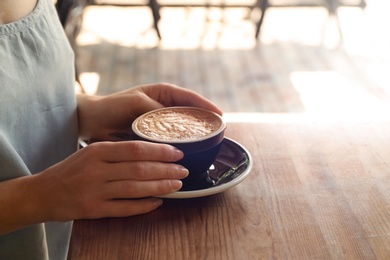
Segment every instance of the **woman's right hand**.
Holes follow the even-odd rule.
[[[61,162],[56,164],[39,174],[20,178],[0,183],[0,190],[10,194],[15,193],[20,194],[7,201],[15,203],[6,207],[9,211],[8,228],[15,229],[32,224],[50,221],[67,221],[77,219],[84,219],[110,217],[123,217],[146,213],[155,209],[162,204],[162,200],[152,197],[174,192],[180,189],[182,185],[180,180],[188,176],[188,170],[179,165],[174,163],[182,158],[183,153],[172,146],[139,141],[126,141],[124,142],[100,142],[94,143],[80,150]],[[2,222],[7,225],[7,216],[3,216]],[[8,230],[5,225],[3,232]]]
[[[188,176],[188,171],[182,166],[172,163],[181,159],[183,155],[181,151],[169,145],[138,141],[130,141],[126,142],[100,142],[91,144],[74,154],[64,161],[46,170],[41,176],[50,188],[50,194],[57,194],[48,200],[51,209],[49,215],[52,220],[67,220],[85,218],[118,217],[129,216],[148,212],[161,205],[162,200],[154,198],[145,198],[174,192],[180,189],[182,184],[180,180]]]

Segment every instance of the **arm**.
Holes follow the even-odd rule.
[[[163,201],[150,197],[165,194],[176,191],[181,188],[181,179],[188,175],[188,171],[179,165],[171,163],[182,158],[182,153],[175,148],[166,145],[138,142],[101,142],[90,145],[72,155],[68,158],[38,174],[0,182],[0,235],[34,224],[50,221],[67,221],[77,219],[129,216],[148,212],[160,206]]]
[[[1,210],[0,217],[0,236],[7,233],[32,224],[41,222],[40,219],[43,219],[42,212],[38,210],[40,208],[35,205],[39,200],[37,197],[37,188],[41,186],[37,183],[36,176],[30,176],[28,177],[23,177],[1,182],[0,183],[0,206]],[[38,214],[33,214],[36,210]]]
[[[168,145],[136,141],[129,142],[100,142],[94,143],[75,153],[66,159],[36,175],[0,182],[0,235],[7,233],[32,224],[50,221],[67,221],[76,219],[129,216],[148,212],[160,206],[163,201],[150,197],[174,192],[180,189],[182,184],[180,180],[188,175],[188,170],[179,165],[172,163],[181,159],[183,154],[175,148]],[[110,140],[110,133],[123,131],[129,133],[132,120],[139,115],[147,111],[164,106],[181,105],[189,105],[205,108],[223,114],[216,106],[196,93],[170,84],[157,84],[136,87],[126,91],[104,97],[88,96],[82,95],[78,96],[78,109],[80,128],[80,132],[84,137]],[[127,200],[117,200],[123,198]]]

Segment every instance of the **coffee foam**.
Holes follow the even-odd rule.
[[[150,138],[163,141],[180,141],[200,139],[209,135],[220,129],[222,122],[217,115],[200,109],[192,109],[176,108],[159,110],[147,114],[138,119],[136,126],[139,132]]]

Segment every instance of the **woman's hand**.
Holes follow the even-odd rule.
[[[36,175],[15,179],[1,183],[0,189],[6,198],[0,198],[0,202],[5,201],[3,211],[0,217],[1,223],[0,234],[9,232],[32,224],[50,221],[67,221],[77,219],[130,216],[150,212],[162,204],[162,200],[151,197],[175,192],[183,186],[180,180],[188,176],[188,170],[179,165],[172,163],[182,158],[182,152],[171,146],[138,141],[125,141],[123,142],[100,142],[92,144],[80,150],[61,162]]]
[[[45,203],[50,212],[51,220],[67,220],[85,218],[117,217],[128,216],[149,212],[161,205],[162,200],[148,197],[171,193],[180,189],[182,185],[180,180],[188,176],[188,171],[182,166],[172,163],[182,158],[182,152],[168,145],[136,141],[126,141],[124,142],[100,142],[89,145],[62,162],[48,169],[41,174],[44,183],[53,190],[49,193],[52,198],[47,199]],[[54,193],[58,197],[53,197]]]
[[[151,110],[163,107],[172,106],[194,106],[210,110],[222,115],[222,111],[207,99],[196,93],[187,89],[170,84],[164,83],[158,84],[142,85],[127,90],[103,97],[80,95],[78,97],[78,108],[80,132],[81,137],[88,139],[105,140],[124,140],[132,139],[131,125],[134,119],[140,115]]]

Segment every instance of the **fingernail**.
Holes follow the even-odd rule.
[[[152,202],[155,204],[155,207],[158,207],[162,205],[163,204],[163,200],[161,199],[156,199]]]
[[[180,150],[176,148],[175,151],[176,155],[181,158],[184,156],[184,153]]]
[[[170,183],[171,181],[171,185],[172,191],[178,191],[182,186],[182,182],[179,180],[171,180]]]
[[[179,166],[178,174],[178,178],[181,179],[182,179],[188,176],[189,172],[188,169],[185,168],[181,166]]]

